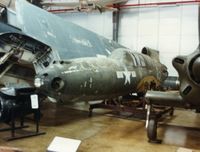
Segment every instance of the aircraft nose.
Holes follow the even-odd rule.
[[[34,84],[36,88],[42,89],[48,91],[54,91],[58,92],[59,91],[64,87],[65,83],[64,81],[61,77],[57,76],[55,78],[55,74],[48,73],[44,73],[44,74],[37,75],[35,78]]]
[[[64,86],[65,84],[62,78],[58,77],[54,77],[51,82],[51,88],[56,91],[60,91]]]

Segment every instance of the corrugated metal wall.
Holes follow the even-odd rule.
[[[143,46],[147,46],[160,50],[160,55],[161,61],[166,64],[169,69],[170,75],[177,75],[176,70],[172,67],[171,62],[174,57],[179,54],[187,55],[189,53],[195,50],[199,43],[198,36],[198,5],[184,5],[182,6],[168,6],[145,8],[127,9],[122,10],[120,19],[119,42],[124,45],[136,51],[140,51]]]

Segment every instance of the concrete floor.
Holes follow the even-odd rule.
[[[163,139],[163,144],[151,144],[147,142],[146,132],[144,126],[145,125],[143,121],[138,121],[128,120],[112,117],[106,115],[107,111],[101,110],[95,110],[95,115],[91,118],[88,117],[88,113],[85,111],[76,110],[69,108],[66,106],[61,106],[58,108],[54,108],[57,106],[51,105],[46,105],[43,111],[44,116],[41,122],[41,130],[46,132],[46,135],[38,136],[25,139],[8,142],[6,142],[1,138],[10,134],[8,132],[4,133],[0,133],[0,146],[10,146],[19,148],[27,152],[44,152],[55,136],[58,136],[82,140],[82,142],[77,152],[136,152],[176,152],[179,147],[183,147],[192,149],[196,152],[200,152],[200,130],[195,130],[187,129],[180,127],[171,126],[166,125],[159,127],[158,132],[158,136]],[[175,115],[171,118],[167,120],[168,124],[174,124],[184,126],[200,127],[200,114],[196,114],[190,111],[186,111],[176,110]],[[33,123],[28,123],[31,125]]]

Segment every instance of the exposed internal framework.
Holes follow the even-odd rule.
[[[35,67],[39,67],[38,65],[46,67],[45,66],[51,61],[47,60],[44,60],[44,59],[48,53],[49,54],[51,51],[50,47],[24,34],[18,29],[16,28],[3,23],[0,23],[1,28],[0,31],[0,56],[1,54],[0,62],[1,78],[5,73],[8,74],[12,75],[14,74],[15,76],[26,80],[33,81],[34,75],[35,75],[35,71],[33,67],[33,62],[35,65]],[[14,66],[15,68],[12,67]],[[17,73],[15,72],[18,71]]]

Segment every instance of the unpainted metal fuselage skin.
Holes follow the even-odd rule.
[[[39,89],[47,95],[54,98],[59,99],[63,101],[70,100],[74,101],[79,100],[88,100],[86,101],[94,100],[109,99],[113,98],[130,93],[143,93],[149,88],[151,83],[154,82],[156,86],[160,85],[160,82],[164,81],[167,76],[166,67],[156,60],[151,58],[147,55],[136,53],[132,53],[125,49],[116,49],[107,57],[103,56],[95,57],[80,58],[63,61],[56,61],[37,75],[35,79],[35,84],[40,83]]]

